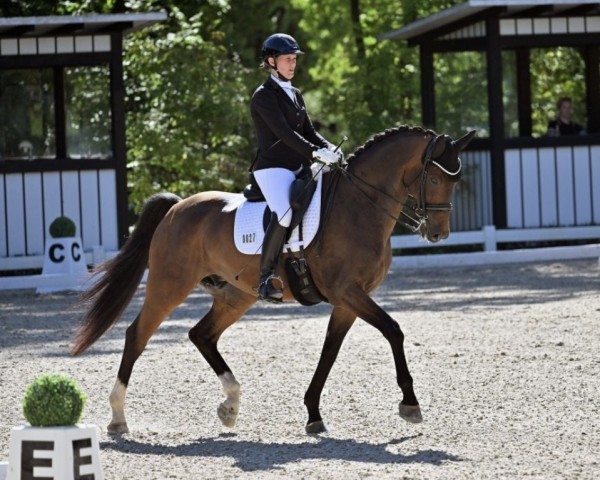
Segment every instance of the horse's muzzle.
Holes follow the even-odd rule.
[[[437,233],[432,235],[427,235],[427,240],[433,243],[435,243],[444,239],[448,237],[448,234],[443,235]]]
[[[433,225],[429,222],[432,220],[428,219],[430,220],[424,223],[421,228],[421,235],[428,241],[432,243],[436,243],[449,237],[449,228],[447,227],[445,228],[439,225]]]

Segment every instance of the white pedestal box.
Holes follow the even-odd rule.
[[[89,277],[82,242],[80,237],[66,237],[62,238],[47,238],[45,244],[45,251],[42,275],[50,278],[54,277],[57,281],[48,283],[54,283],[57,285],[45,285],[37,288],[37,293],[48,293],[57,291],[72,290],[81,290],[85,282]]]
[[[8,472],[7,480],[34,480],[38,478],[46,480],[103,480],[97,436],[97,427],[93,425],[78,425],[62,427],[35,427],[23,426],[13,428],[11,432]]]

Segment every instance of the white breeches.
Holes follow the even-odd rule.
[[[290,204],[290,195],[291,185],[297,177],[294,172],[284,168],[269,168],[255,171],[254,176],[262,192],[271,211],[277,214],[278,221],[280,225],[286,228],[290,226],[292,218],[292,210]]]

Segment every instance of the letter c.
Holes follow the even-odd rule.
[[[81,259],[81,254],[79,253],[81,248],[79,244],[77,242],[73,242],[72,246],[71,247],[71,253],[73,260],[77,262]]]
[[[64,254],[60,253],[61,254],[57,254],[57,250],[61,250],[60,251],[64,250],[64,247],[60,244],[52,244],[49,250],[49,254],[50,260],[54,263],[61,263],[63,262],[65,258]]]

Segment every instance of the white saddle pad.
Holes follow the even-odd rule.
[[[237,207],[234,226],[234,242],[236,247],[241,253],[251,255],[260,254],[262,245],[264,239],[263,220],[264,213],[267,206],[266,202],[249,202],[245,200]],[[318,170],[315,179],[317,183],[316,189],[310,204],[302,220],[303,240],[299,241],[299,226],[293,230],[288,243],[284,245],[283,250],[299,251],[302,245],[305,249],[315,237],[319,225],[321,206],[322,170]]]

